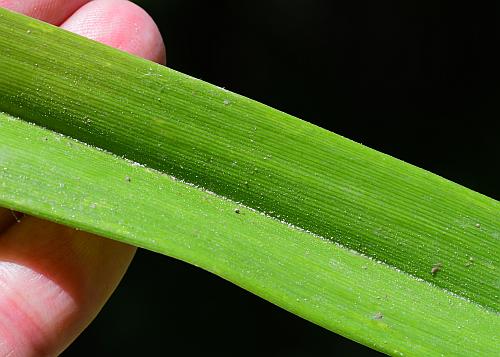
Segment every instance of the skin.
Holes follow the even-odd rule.
[[[88,325],[100,310],[121,280],[135,253],[135,248],[130,246],[33,217],[25,216],[0,208],[0,356],[54,356],[62,352]],[[124,0],[0,0],[0,6],[53,24],[87,37],[159,63],[165,64],[165,51],[163,41],[158,29],[151,17],[135,4]]]

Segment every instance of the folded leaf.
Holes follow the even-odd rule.
[[[118,51],[32,19],[0,9],[0,109],[6,113],[0,116],[0,205],[42,217],[179,258],[213,272],[309,320],[376,349],[393,355],[494,355],[496,345],[494,335],[499,328],[498,273],[500,217],[498,202],[437,176],[251,100],[177,72]]]

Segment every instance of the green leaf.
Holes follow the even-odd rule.
[[[0,110],[5,111],[0,117],[0,205],[25,212],[179,258],[213,272],[302,317],[373,348],[394,355],[495,355],[496,349],[495,333],[499,330],[498,271],[500,216],[498,202],[437,176],[251,100],[177,72],[118,51],[29,18],[0,10]]]

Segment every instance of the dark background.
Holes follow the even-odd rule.
[[[247,96],[440,175],[487,195],[498,199],[499,129],[497,70],[499,64],[496,9],[493,2],[469,2],[465,5],[435,1],[277,1],[204,1],[184,0],[150,1],[139,1],[158,23],[167,45],[168,65],[175,69]],[[121,285],[96,320],[66,352],[64,356],[114,355],[127,356],[191,356],[200,354],[224,356],[246,355],[261,356],[378,356],[378,353],[307,322],[209,273],[175,260],[140,250]]]

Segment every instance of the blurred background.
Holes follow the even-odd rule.
[[[286,0],[247,1],[143,0],[138,2],[156,20],[165,39],[169,67],[249,97],[430,171],[494,198],[499,198],[499,148],[500,142],[498,94],[498,39],[495,4],[487,2],[468,2],[465,6],[455,2],[429,1],[370,1]],[[223,356],[376,356],[380,354],[301,319],[209,273],[170,258],[140,250],[127,275],[100,315],[62,356],[189,356],[201,354]]]

